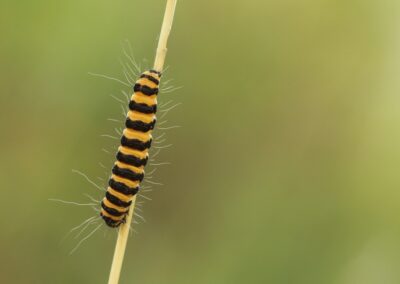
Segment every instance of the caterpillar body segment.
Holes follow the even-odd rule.
[[[144,177],[144,168],[148,160],[148,152],[152,142],[152,137],[151,133],[154,128],[156,122],[157,98],[161,73],[155,70],[151,70],[143,73],[133,86],[134,92],[129,103],[129,109],[125,123],[125,128],[122,134],[121,141],[116,157],[106,194],[101,203],[101,210],[100,215],[108,226],[113,227],[117,227],[126,222],[126,218],[133,198],[138,192],[140,188],[140,184]]]

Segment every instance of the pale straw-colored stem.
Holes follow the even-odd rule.
[[[128,238],[133,215],[134,215],[134,210],[136,197],[135,195],[130,206],[128,215],[126,219],[126,223],[121,225],[119,229],[112,265],[109,278],[108,284],[118,284],[122,265]],[[164,64],[167,51],[167,43],[168,39],[171,29],[173,21],[176,4],[178,0],[167,0],[166,8],[163,21],[160,35],[153,68],[157,71],[162,72]]]
[[[135,202],[136,200],[136,194],[133,198],[131,206],[130,206],[128,215],[126,219],[126,223],[121,225],[119,229],[118,236],[114,253],[112,265],[111,269],[108,284],[117,284],[119,281],[120,274],[125,252],[127,241],[129,235],[130,227],[132,221],[132,217],[134,213]]]
[[[167,44],[169,36],[172,26],[177,0],[167,0],[167,3],[165,12],[162,26],[158,44],[154,64],[154,69],[157,71],[162,72],[162,71],[164,64],[167,51]]]

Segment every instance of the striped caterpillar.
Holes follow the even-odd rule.
[[[133,88],[134,92],[131,98],[124,129],[122,134],[121,143],[118,150],[106,194],[101,203],[101,210],[100,215],[108,226],[115,228],[126,222],[127,215],[134,196],[137,194],[140,188],[140,184],[144,177],[144,168],[148,160],[148,151],[151,146],[152,141],[152,137],[151,133],[154,128],[156,121],[157,99],[158,89],[161,73],[154,70],[143,72],[140,77],[135,83]]]

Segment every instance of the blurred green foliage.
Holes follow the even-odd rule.
[[[184,87],[172,94],[159,94],[161,103],[173,99],[184,104],[167,116],[168,124],[184,126],[168,132],[168,141],[174,145],[161,153],[157,160],[172,162],[171,166],[159,168],[155,177],[165,185],[148,194],[153,200],[143,205],[146,223],[134,226],[139,233],[130,239],[120,283],[228,283],[359,284],[400,283],[400,205],[400,125],[399,97],[400,4],[397,0],[222,1],[179,1],[168,53],[165,80],[174,79],[173,84]],[[71,173],[71,169],[79,169],[94,179],[105,174],[99,163],[110,169],[113,158],[100,149],[117,149],[116,141],[100,138],[101,134],[112,134],[116,125],[106,119],[120,116],[120,106],[108,95],[130,90],[116,82],[89,76],[88,71],[122,78],[118,57],[123,59],[121,44],[126,38],[131,42],[136,59],[150,67],[153,59],[165,1],[49,1],[4,1],[0,2],[0,125],[2,131],[0,173],[2,188],[0,248],[0,283],[106,283],[114,247],[115,231],[103,228],[72,255],[67,254],[78,241],[71,237],[59,243],[70,229],[94,214],[91,208],[69,206],[50,202],[49,197],[86,203],[85,193],[99,199],[103,195],[78,176]]]

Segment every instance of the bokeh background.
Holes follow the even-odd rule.
[[[183,1],[178,4],[173,30],[169,43],[165,80],[174,79],[172,85],[184,87],[172,93],[158,96],[161,104],[171,100],[182,105],[168,115],[166,125],[183,127],[168,131],[168,142],[174,145],[160,153],[156,162],[171,162],[171,166],[159,167],[154,179],[164,184],[145,195],[152,198],[141,207],[147,222],[133,226],[138,233],[130,237],[120,283],[228,283],[361,284],[400,283],[400,81],[400,2],[387,0]],[[78,169],[100,184],[96,177],[106,177],[114,158],[101,150],[116,151],[117,141],[99,136],[103,134],[114,135],[116,124],[106,119],[121,117],[121,107],[109,94],[124,99],[120,92],[131,89],[116,82],[88,75],[93,72],[123,79],[119,60],[127,64],[122,49],[126,39],[131,43],[134,55],[144,68],[150,66],[153,59],[165,4],[162,0],[80,1],[5,1],[0,2],[0,152],[1,207],[0,230],[0,283],[106,283],[116,238],[115,231],[102,227],[73,254],[68,254],[84,236],[63,238],[70,229],[96,213],[89,207],[79,207],[47,201],[51,198],[87,203],[86,193],[99,199],[103,194],[70,170]]]

